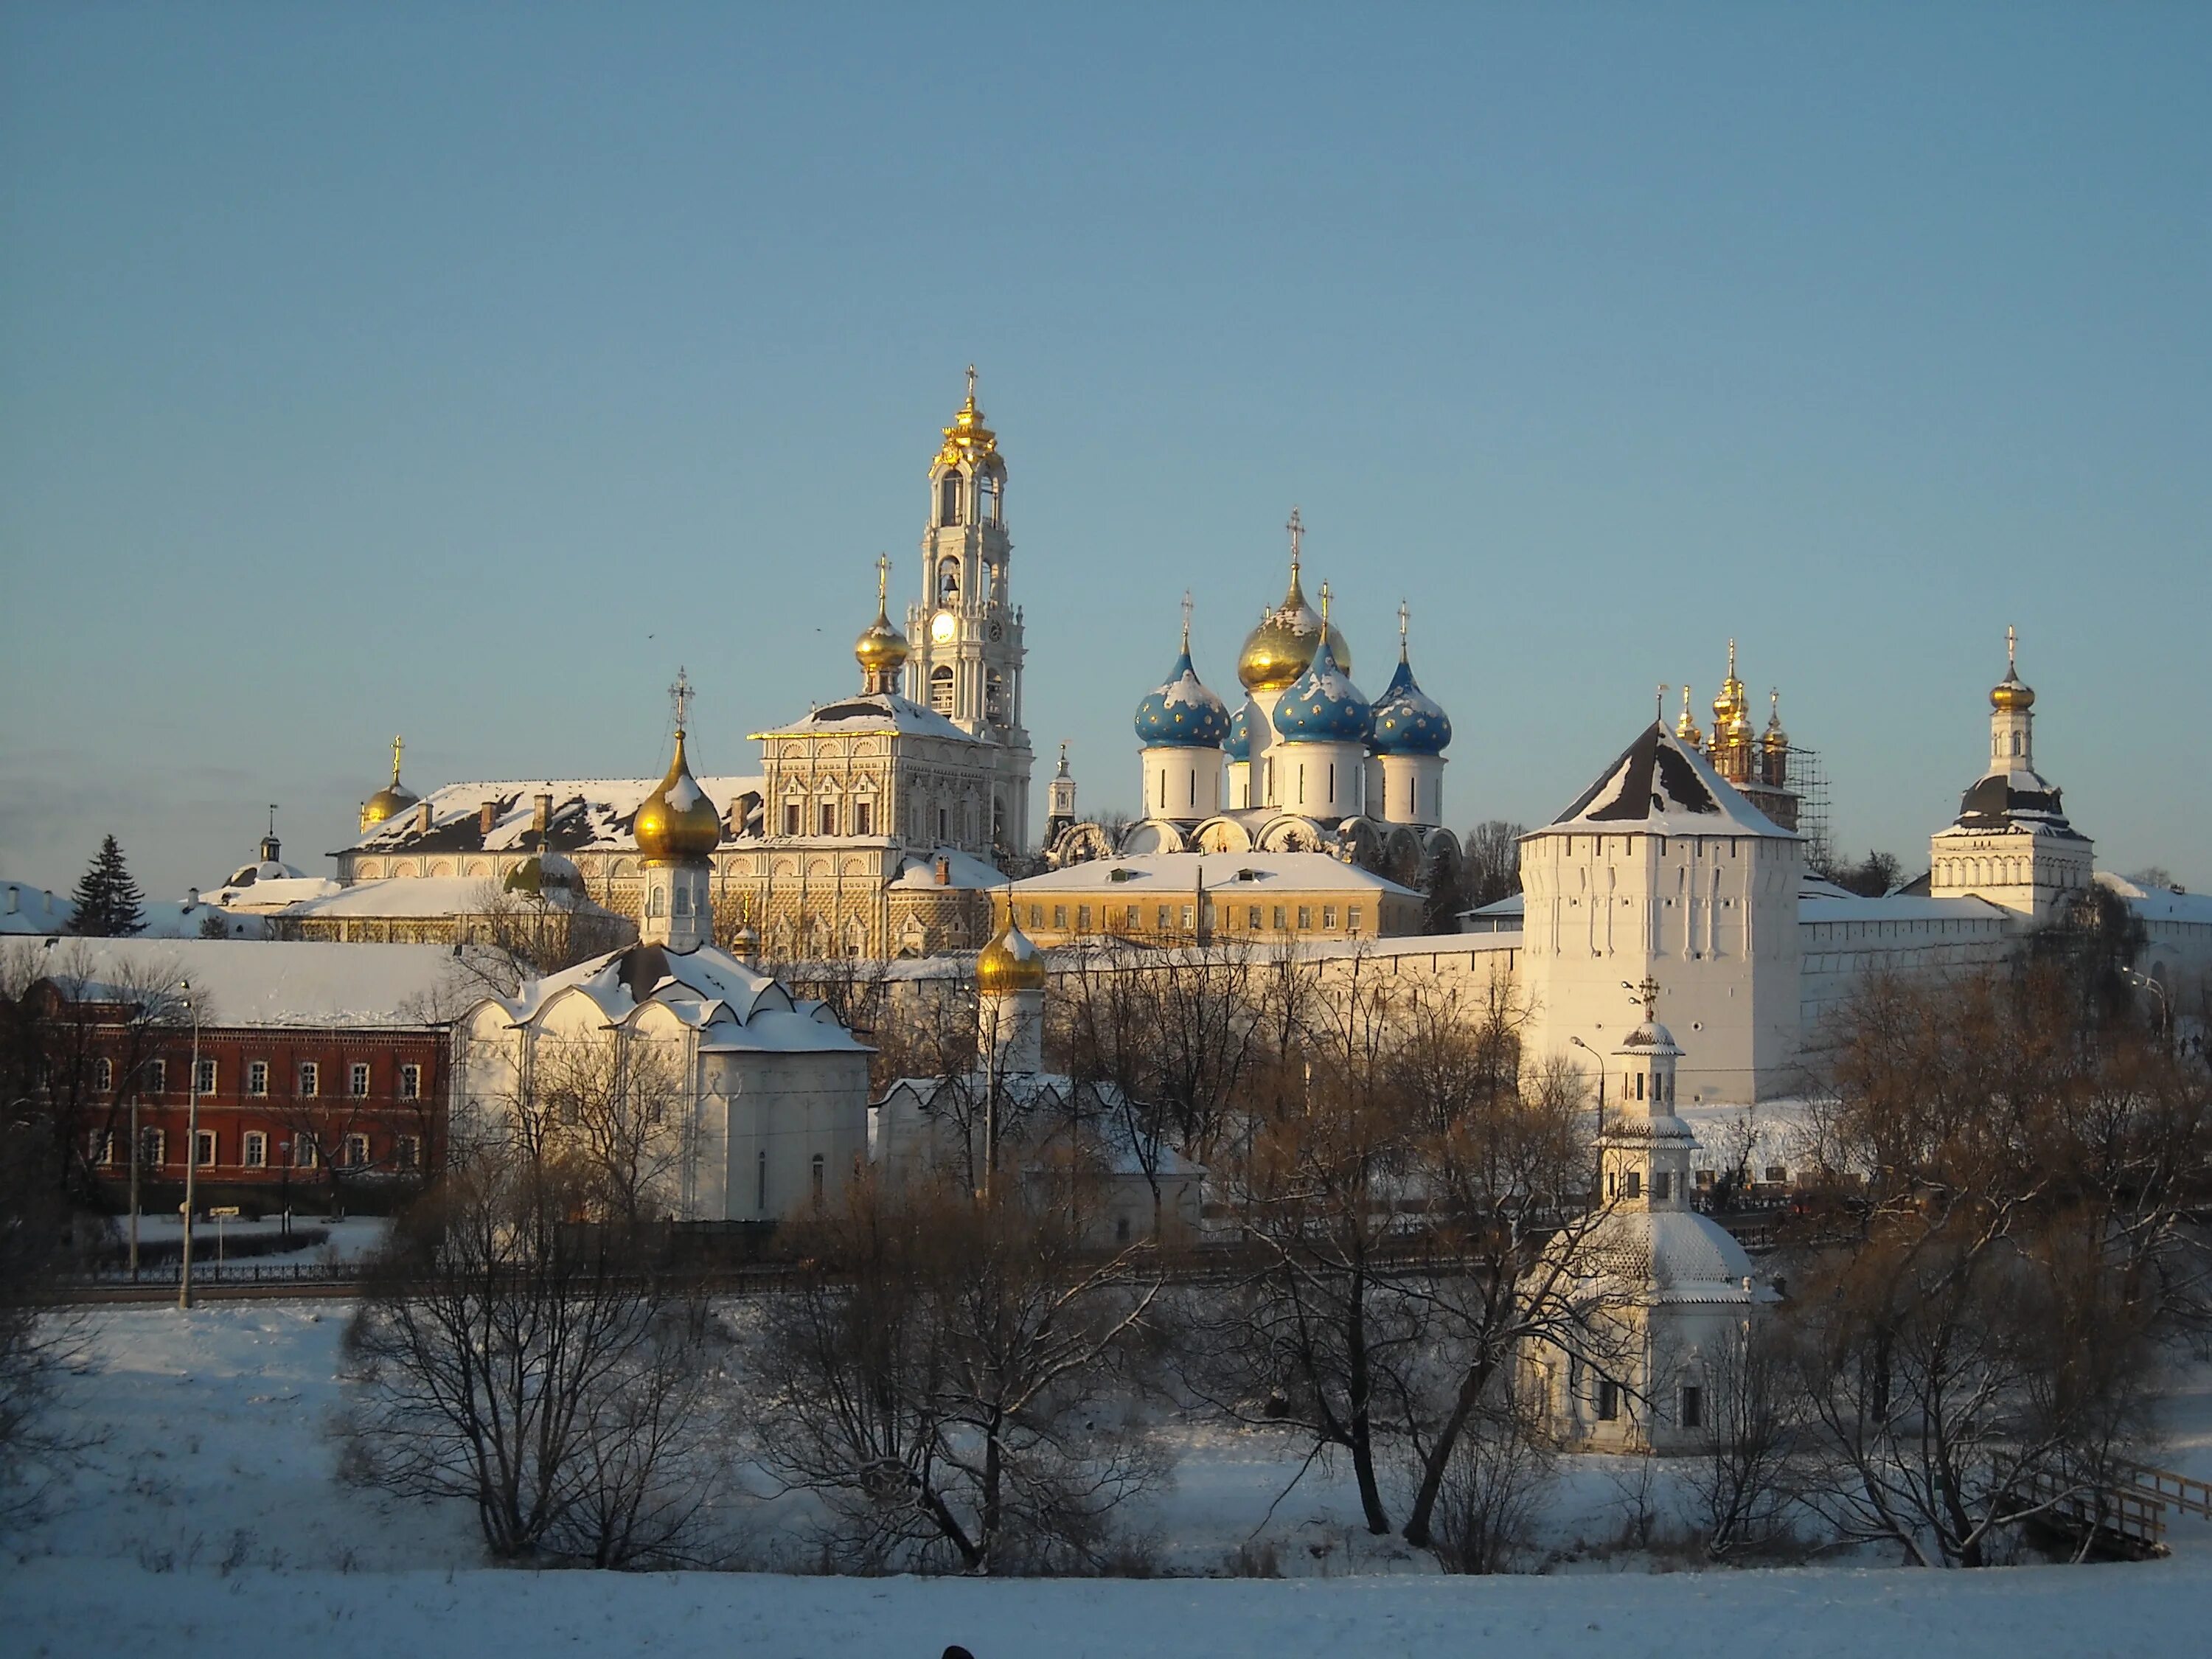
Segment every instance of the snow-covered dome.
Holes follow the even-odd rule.
[[[1421,690],[1414,678],[1407,657],[1403,653],[1385,694],[1373,705],[1373,745],[1378,754],[1439,755],[1451,742],[1452,728],[1444,709]]]
[[[633,831],[639,850],[649,862],[668,862],[706,856],[723,838],[720,816],[711,799],[699,788],[687,764],[684,728],[676,729],[674,751],[670,769],[663,781],[641,802],[633,819]]]
[[[304,879],[304,872],[279,860],[264,859],[254,864],[241,866],[232,873],[224,885],[230,888],[242,888],[261,882]]]
[[[1746,1285],[1755,1270],[1743,1247],[1722,1227],[1704,1215],[1685,1210],[1618,1210],[1602,1218],[1582,1243],[1583,1278],[1611,1279],[1629,1287],[1642,1286],[1650,1301],[1663,1303],[1750,1303],[1758,1292]]]
[[[1285,690],[1273,715],[1275,730],[1285,742],[1366,742],[1373,733],[1375,711],[1337,665],[1331,640],[1323,639],[1310,666]]]
[[[1217,747],[1231,730],[1231,714],[1220,698],[1200,683],[1195,672],[1186,641],[1165,682],[1146,696],[1137,708],[1134,721],[1135,734],[1146,746]]]
[[[1260,716],[1255,706],[1249,696],[1233,715],[1223,748],[1231,761],[1249,762],[1253,743],[1253,722]]]

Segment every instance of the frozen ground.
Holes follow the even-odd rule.
[[[1243,1540],[1271,1544],[1288,1579],[1008,1582],[833,1579],[756,1573],[640,1577],[481,1569],[472,1519],[462,1510],[388,1504],[337,1485],[326,1425],[341,1397],[335,1375],[343,1304],[216,1304],[182,1317],[168,1307],[102,1310],[92,1369],[75,1381],[78,1411],[109,1437],[60,1513],[0,1559],[0,1655],[101,1656],[158,1650],[239,1659],[525,1652],[921,1656],[963,1641],[981,1659],[1085,1655],[1304,1656],[1426,1651],[1681,1656],[1716,1648],[1763,1654],[2089,1655],[2199,1651],[2212,1611],[2212,1536],[2177,1528],[2173,1559],[2142,1565],[1936,1574],[1869,1565],[1797,1571],[1651,1573],[1647,1561],[1617,1558],[1540,1577],[1457,1580],[1359,1530],[1342,1474],[1317,1469],[1261,1521],[1297,1463],[1272,1438],[1210,1430],[1188,1436],[1176,1486],[1144,1518],[1163,1565],[1183,1573],[1217,1570]],[[1601,1542],[1620,1528],[1626,1466],[1574,1462],[1553,1504],[1553,1542]],[[2198,1476],[2212,1474],[2212,1392],[2200,1375],[2174,1397],[2166,1462]]]

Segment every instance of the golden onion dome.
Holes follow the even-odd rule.
[[[856,660],[872,681],[884,682],[902,670],[910,654],[910,643],[887,616],[888,558],[879,556],[878,610],[877,617],[858,637],[854,647]]]
[[[2008,667],[2005,678],[1991,690],[1990,701],[1993,709],[2002,712],[2024,712],[2032,708],[2035,699],[2034,690],[2020,680],[2017,673],[2016,659],[2017,639],[2015,629],[2008,627]]]
[[[1736,672],[1736,643],[1732,638],[1729,644],[1728,667],[1723,687],[1711,705],[1717,724],[1725,736],[1746,711],[1746,690]]]
[[[1338,667],[1348,678],[1352,672],[1352,658],[1341,632],[1315,611],[1303,594],[1297,563],[1293,562],[1289,588],[1282,605],[1267,612],[1243,643],[1237,662],[1238,679],[1248,690],[1254,692],[1285,690],[1307,672],[1317,654],[1325,626],[1331,652]]]
[[[1047,975],[1043,954],[1017,925],[1010,908],[1006,924],[978,955],[975,973],[979,993],[996,996],[1030,991],[1041,992],[1045,988]]]
[[[395,737],[392,747],[392,774],[390,784],[373,795],[362,805],[359,820],[361,830],[364,831],[382,823],[418,804],[420,798],[400,783],[400,765],[404,738]]]
[[[1778,690],[1770,693],[1770,717],[1761,739],[1764,747],[1770,751],[1784,750],[1790,746],[1788,734],[1779,720],[1778,709]]]
[[[1703,734],[1692,712],[1692,689],[1686,683],[1682,688],[1682,703],[1681,711],[1674,729],[1674,733],[1678,740],[1691,748],[1703,750]]]
[[[674,753],[668,773],[660,784],[641,801],[634,819],[634,834],[641,854],[649,862],[661,863],[708,855],[722,840],[722,826],[717,809],[691,776],[686,758],[684,728],[676,730]]]

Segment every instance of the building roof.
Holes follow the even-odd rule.
[[[1648,726],[1577,800],[1547,826],[1534,832],[1644,833],[1672,836],[1746,836],[1795,841],[1796,834],[1775,824],[1716,772],[1702,753],[1677,738],[1662,723]]]
[[[2178,887],[2142,885],[2127,878],[2100,871],[2094,878],[2126,900],[2130,909],[2145,922],[2179,922],[2212,926],[2212,895],[2192,893]]]
[[[1420,898],[1417,892],[1326,853],[1166,853],[1087,860],[1012,884],[1016,896],[1113,888],[1135,897],[1152,892],[1192,892],[1201,884],[1208,891],[1229,896],[1256,890],[1340,891]]]
[[[2085,840],[2064,817],[2060,790],[2031,769],[2014,769],[1986,774],[1964,791],[1954,831],[1982,834],[2021,830],[2063,840]]]
[[[484,915],[504,897],[499,884],[486,877],[402,877],[367,880],[289,906],[280,914],[287,920],[398,918],[439,919]],[[572,914],[613,914],[572,890],[549,884],[545,893],[549,904]]]
[[[1010,878],[994,865],[953,848],[940,847],[930,854],[907,857],[892,879],[894,884],[907,887],[937,887],[937,864],[941,860],[946,865],[946,888],[975,890],[1006,886]]]
[[[1586,1279],[1609,1282],[1641,1302],[1650,1304],[1745,1303],[1775,1299],[1771,1289],[1750,1285],[1754,1269],[1742,1246],[1719,1224],[1695,1212],[1674,1210],[1619,1210],[1602,1217],[1583,1243]]]
[[[466,781],[443,785],[426,797],[432,824],[428,833],[416,834],[420,805],[365,831],[351,846],[357,852],[411,854],[448,852],[530,852],[539,847],[535,819],[537,796],[550,795],[553,804],[546,839],[554,851],[629,851],[636,848],[631,825],[640,805],[663,781],[656,777],[635,779]],[[759,799],[764,783],[759,776],[722,775],[694,780],[726,820],[733,803],[746,796]],[[482,807],[494,802],[494,822],[489,832],[482,829]]]
[[[700,1052],[866,1052],[866,1047],[818,1000],[795,997],[781,981],[710,945],[689,952],[672,952],[658,945],[638,943],[595,957],[559,973],[526,982],[513,998],[490,998],[517,1025],[532,1022],[564,994],[578,993],[595,1006],[610,1024],[623,1024],[648,1003],[661,1005],[700,1033]]]
[[[14,881],[0,881],[0,933],[39,935],[58,933],[66,924],[71,912],[70,902],[51,891]]]
[[[963,743],[996,746],[996,739],[968,732],[945,717],[896,693],[866,693],[817,707],[799,720],[751,735],[753,740],[832,733],[845,734],[884,733],[925,737]]]
[[[420,1027],[438,1022],[438,1011],[477,981],[451,946],[173,939],[63,939],[52,946],[42,975],[75,1000],[122,1000],[152,986],[191,981],[204,1024],[228,1026]]]

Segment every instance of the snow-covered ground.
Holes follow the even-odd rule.
[[[1302,1656],[1468,1650],[1521,1654],[1687,1655],[1723,1644],[1753,1654],[2170,1654],[2199,1650],[2212,1613],[2212,1528],[2177,1527],[2173,1558],[2146,1565],[2027,1568],[1942,1575],[1869,1565],[1789,1571],[1653,1571],[1650,1559],[1571,1550],[1575,1540],[1600,1546],[1620,1531],[1637,1462],[1571,1462],[1550,1506],[1549,1541],[1583,1559],[1543,1576],[1462,1580],[1361,1529],[1343,1470],[1316,1469],[1266,1516],[1298,1463],[1292,1449],[1270,1437],[1209,1429],[1188,1431],[1176,1485],[1137,1520],[1166,1571],[1218,1573],[1243,1541],[1272,1547],[1286,1581],[1216,1578],[1006,1582],[838,1579],[753,1573],[636,1577],[483,1569],[472,1519],[462,1508],[396,1504],[337,1484],[329,1425],[343,1398],[337,1374],[345,1304],[261,1303],[100,1310],[90,1366],[72,1382],[74,1412],[108,1437],[59,1511],[0,1559],[0,1655],[102,1655],[161,1650],[239,1658],[532,1652],[933,1656],[956,1640],[983,1659],[1085,1655]],[[2212,1382],[2197,1373],[2175,1395],[2165,1461],[2186,1473],[2212,1476]],[[775,1537],[778,1511],[763,1509],[755,1534]]]

